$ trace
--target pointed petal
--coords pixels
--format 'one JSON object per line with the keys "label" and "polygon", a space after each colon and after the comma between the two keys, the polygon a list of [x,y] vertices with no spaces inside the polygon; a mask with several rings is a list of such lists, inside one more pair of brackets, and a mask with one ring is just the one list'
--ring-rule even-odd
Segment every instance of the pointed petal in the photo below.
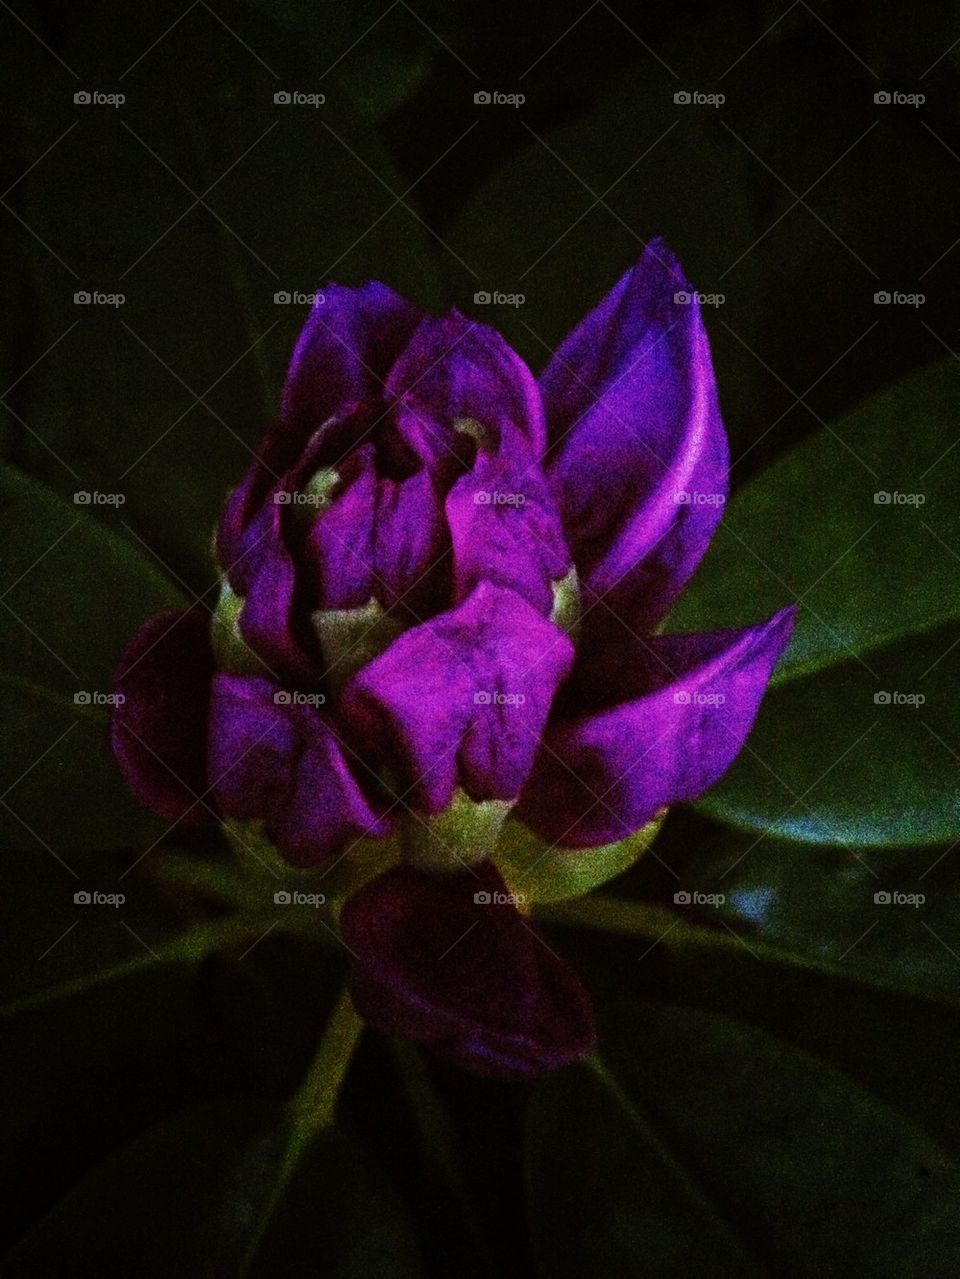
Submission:
{"label": "pointed petal", "polygon": [[387,397],[396,401],[395,418],[398,428],[425,461],[439,462],[453,454],[460,456],[462,443],[453,427],[459,420],[477,423],[486,439],[480,446],[493,453],[522,448],[532,459],[541,455],[545,446],[545,427],[539,389],[527,366],[496,331],[454,311],[441,318],[428,317],[421,322],[409,344],[392,369],[388,380]]}
{"label": "pointed petal", "polygon": [[380,398],[389,369],[409,340],[420,319],[418,310],[380,282],[371,282],[355,289],[330,284],[312,309],[296,345],[282,393],[281,416],[286,429],[297,441],[298,450],[310,434],[347,403]]}
{"label": "pointed petal", "polygon": [[796,609],[788,608],[763,623],[741,630],[699,635],[658,635],[636,646],[626,699],[604,709],[565,720],[558,717],[545,734],[544,745],[515,814],[545,839],[569,848],[610,844],[640,830],[663,806],[694,799],[721,777],[740,751],[750,731],[773,668],[789,640]]}
{"label": "pointed petal", "polygon": [[548,471],[564,520],[565,531],[587,595],[608,595],[612,606],[630,605],[637,626],[646,629],[662,618],[698,564],[720,517],[727,490],[728,446],[719,410],[708,342],[696,298],[676,259],[659,240],[652,242],[640,260],[562,344],[540,380],[551,431],[551,464]]}

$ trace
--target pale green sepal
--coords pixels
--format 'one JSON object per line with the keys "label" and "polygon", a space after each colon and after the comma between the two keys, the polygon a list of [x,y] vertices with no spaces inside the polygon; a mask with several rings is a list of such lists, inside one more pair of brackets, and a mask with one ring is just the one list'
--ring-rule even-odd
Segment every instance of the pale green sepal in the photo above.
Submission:
{"label": "pale green sepal", "polygon": [[403,631],[404,627],[375,600],[371,600],[360,608],[345,610],[318,610],[311,615],[322,653],[325,671],[334,688],[339,688],[350,677],[384,651]]}
{"label": "pale green sepal", "polygon": [[505,824],[493,859],[509,887],[530,902],[551,902],[582,896],[628,869],[648,850],[662,825],[667,812],[665,808],[644,828],[620,842],[586,849],[564,849],[546,843],[515,818]]}
{"label": "pale green sepal", "polygon": [[404,861],[424,870],[438,872],[456,872],[472,866],[493,856],[501,829],[512,806],[512,801],[471,801],[462,791],[458,791],[450,805],[438,815],[419,819],[409,814],[402,823],[400,836]]}

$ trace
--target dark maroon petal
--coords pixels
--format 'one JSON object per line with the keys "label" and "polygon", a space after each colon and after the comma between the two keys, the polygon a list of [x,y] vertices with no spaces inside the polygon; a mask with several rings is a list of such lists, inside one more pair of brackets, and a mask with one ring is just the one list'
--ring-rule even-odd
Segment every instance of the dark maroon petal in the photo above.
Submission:
{"label": "dark maroon petal", "polygon": [[537,384],[526,365],[497,332],[454,311],[441,318],[425,317],[391,371],[387,386],[387,397],[395,402],[395,420],[399,431],[422,460],[432,467],[454,454],[460,455],[467,437],[452,428],[459,421],[477,423],[486,439],[481,446],[493,453],[521,448],[531,459],[541,456],[546,442],[542,405]]}
{"label": "dark maroon petal", "polygon": [[566,534],[585,588],[585,596],[610,594],[611,604],[630,607],[636,625],[646,630],[664,616],[704,553],[721,514],[727,491],[727,443],[718,405],[708,341],[695,295],[675,258],[658,239],[558,349],[540,381],[551,433],[550,477],[563,517]]}
{"label": "dark maroon petal", "polygon": [[471,872],[437,876],[404,867],[391,870],[366,885],[346,903],[341,916],[342,935],[351,953],[351,992],[359,1013],[382,1033],[416,1039],[473,1073],[503,1080],[531,1078],[584,1057],[594,1049],[596,1038],[592,1006],[579,979],[509,902],[506,886],[491,863],[483,862]]}
{"label": "dark maroon petal", "polygon": [[122,656],[114,690],[125,699],[114,708],[111,724],[111,746],[134,796],[166,820],[202,824],[212,820],[213,799],[197,802],[206,792],[206,746],[213,659],[210,642],[210,617],[195,609],[168,612],[150,619],[138,631]]}
{"label": "dark maroon petal", "polygon": [[446,512],[453,544],[455,599],[462,600],[483,579],[517,592],[546,617],[550,615],[553,604],[552,583],[565,577],[571,562],[553,500],[539,465],[515,466],[485,454],[480,454],[472,471],[456,482],[446,498]]}
{"label": "dark maroon petal", "polygon": [[375,812],[352,773],[345,753],[325,717],[314,707],[294,702],[292,695],[267,679],[221,674],[214,677],[210,733],[210,774],[218,800],[226,816],[242,819],[263,819],[268,835],[288,862],[307,867],[330,860],[360,836],[381,837],[389,833],[390,823]]}
{"label": "dark maroon petal", "polygon": [[629,700],[566,721],[558,717],[548,728],[542,749],[516,811],[518,817],[548,841],[570,847],[597,846],[617,841],[642,828],[662,806],[694,799],[721,777],[740,751],[750,731],[773,668],[789,641],[796,609],[788,608],[752,628],[701,635],[664,635],[637,642],[630,680],[633,686]]}
{"label": "dark maroon petal", "polygon": [[556,688],[572,664],[573,648],[569,638],[515,593],[482,582],[460,606],[404,633],[350,681],[343,693],[342,711],[369,750],[387,754],[420,808],[436,813],[451,803],[458,782],[474,800],[515,798],[528,775]]}
{"label": "dark maroon petal", "polygon": [[380,398],[390,368],[406,345],[420,318],[418,310],[380,282],[371,282],[355,289],[330,284],[323,293],[323,301],[314,305],[295,348],[282,394],[281,415],[284,425],[302,445],[331,415],[339,414],[347,403]]}

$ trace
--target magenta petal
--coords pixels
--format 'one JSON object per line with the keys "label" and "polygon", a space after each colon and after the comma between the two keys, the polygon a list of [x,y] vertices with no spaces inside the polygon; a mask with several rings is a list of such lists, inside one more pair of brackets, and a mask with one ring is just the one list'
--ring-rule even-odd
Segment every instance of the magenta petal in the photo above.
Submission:
{"label": "magenta petal", "polygon": [[515,447],[537,458],[543,453],[546,439],[542,405],[537,383],[524,362],[495,330],[469,320],[456,310],[441,318],[425,318],[391,371],[387,385],[387,398],[396,401],[395,416],[399,431],[426,463],[436,463],[457,452],[462,441],[451,428],[459,419],[476,422],[490,438],[483,446],[493,453]]}
{"label": "magenta petal", "polygon": [[566,533],[588,596],[609,594],[615,606],[629,605],[637,626],[645,628],[661,620],[701,559],[720,518],[727,491],[728,446],[719,410],[707,335],[695,300],[691,289],[676,259],[658,239],[650,244],[642,258],[561,345],[539,381],[550,422],[552,461],[549,473],[563,516]]}
{"label": "magenta petal", "polygon": [[642,828],[662,806],[694,799],[721,777],[740,751],[750,731],[773,668],[789,640],[796,609],[787,608],[761,624],[739,630],[700,635],[658,635],[636,645],[632,697],[607,709],[552,723],[517,810],[520,819],[546,839],[561,846],[586,847],[612,843]]}
{"label": "magenta petal", "polygon": [[139,629],[121,659],[114,691],[125,699],[114,707],[111,724],[111,745],[133,795],[166,820],[200,824],[213,820],[213,799],[197,802],[207,792],[206,767],[207,729],[213,661],[209,638],[210,617],[196,609],[166,612],[151,619]]}
{"label": "magenta petal", "polygon": [[360,1015],[383,1033],[416,1039],[473,1073],[503,1080],[530,1078],[586,1056],[595,1048],[595,1027],[590,999],[577,977],[508,901],[506,887],[492,863],[484,862],[470,872],[436,876],[401,866],[368,883],[346,903],[341,916],[342,935],[351,953],[351,993]]}
{"label": "magenta petal", "polygon": [[330,284],[310,313],[296,345],[282,393],[281,416],[285,427],[302,443],[332,415],[341,412],[345,403],[379,398],[390,367],[406,345],[421,315],[415,308],[380,282],[371,282],[357,289]]}
{"label": "magenta petal", "polygon": [[550,616],[553,604],[552,582],[564,578],[571,562],[550,492],[538,465],[514,466],[481,452],[472,471],[455,482],[446,499],[446,511],[453,544],[455,592],[457,600],[463,599],[483,579],[518,592],[543,615]]}
{"label": "magenta petal", "polygon": [[352,773],[343,749],[322,714],[312,706],[293,703],[289,694],[267,679],[221,674],[214,677],[210,729],[210,775],[219,804],[228,817],[264,820],[268,835],[288,862],[301,866],[312,866],[332,859],[350,842],[362,836],[380,837],[389,833],[390,825],[374,811]]}
{"label": "magenta petal", "polygon": [[434,813],[449,805],[458,782],[474,800],[511,799],[519,793],[530,769],[555,690],[572,665],[573,647],[568,637],[515,593],[482,582],[460,606],[404,633],[384,652],[356,675],[344,690],[343,711],[369,749],[388,753],[417,806]]}
{"label": "magenta petal", "polygon": [[297,625],[296,595],[299,583],[296,568],[283,540],[281,507],[271,505],[264,508],[265,536],[239,619],[239,630],[245,642],[277,678],[292,677],[305,684],[315,678],[316,661],[312,660],[295,629]]}
{"label": "magenta petal", "polygon": [[401,479],[377,474],[373,445],[359,447],[351,458],[344,486],[327,506],[319,508],[305,543],[316,608],[349,609],[361,607],[373,597],[387,609],[402,600],[414,613],[430,604],[438,577],[446,584],[450,573],[442,561],[446,533],[441,520],[442,510],[429,474],[425,469]]}

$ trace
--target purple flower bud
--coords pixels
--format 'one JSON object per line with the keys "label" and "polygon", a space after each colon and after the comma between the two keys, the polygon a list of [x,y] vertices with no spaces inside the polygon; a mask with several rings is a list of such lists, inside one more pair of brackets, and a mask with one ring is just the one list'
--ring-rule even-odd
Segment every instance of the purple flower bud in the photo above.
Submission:
{"label": "purple flower bud", "polygon": [[136,795],[169,820],[254,821],[285,860],[299,867],[328,866],[360,841],[382,841],[384,870],[347,901],[341,920],[356,1004],[373,1025],[426,1042],[473,1071],[504,1078],[535,1074],[591,1052],[595,1033],[589,1003],[577,979],[526,922],[495,867],[498,841],[518,824],[569,856],[627,839],[672,803],[692,799],[716,781],[739,753],[792,626],[792,610],[741,631],[684,637],[653,634],[705,552],[726,500],[727,451],[705,331],[696,304],[676,307],[672,296],[691,290],[675,258],[657,241],[560,347],[539,382],[496,332],[459,314],[426,318],[383,285],[325,289],[297,342],[275,424],[249,472],[227,502],[216,540],[225,586],[211,626],[197,610],[153,619],[137,634],[121,665],[112,741],[118,759]]}

